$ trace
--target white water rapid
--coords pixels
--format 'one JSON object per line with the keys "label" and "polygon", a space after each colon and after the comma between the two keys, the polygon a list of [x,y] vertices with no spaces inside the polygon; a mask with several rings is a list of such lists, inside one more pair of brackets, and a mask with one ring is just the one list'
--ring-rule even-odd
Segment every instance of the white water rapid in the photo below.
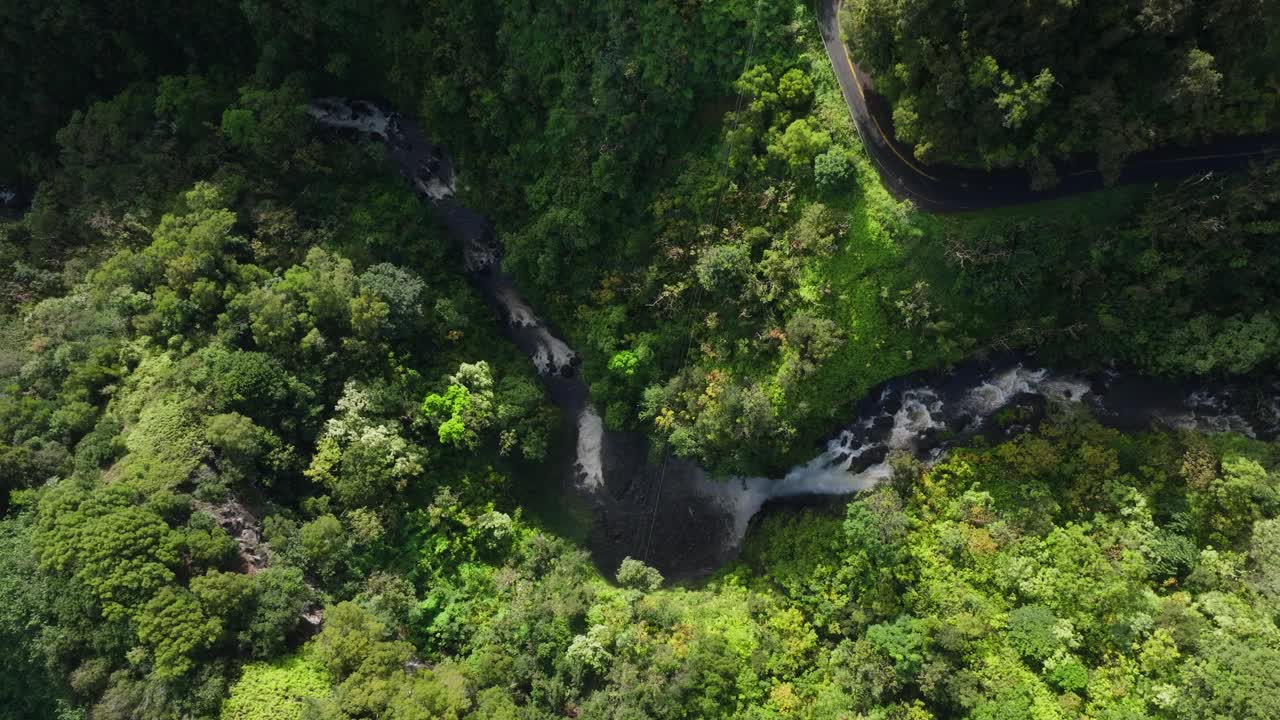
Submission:
{"label": "white water rapid", "polygon": [[1044,369],[1030,369],[1019,365],[982,376],[964,388],[935,388],[923,385],[900,388],[885,387],[872,409],[827,444],[825,451],[807,463],[790,469],[781,479],[759,477],[735,478],[723,482],[703,477],[699,490],[708,498],[722,505],[733,519],[734,543],[740,542],[755,514],[770,500],[808,496],[844,495],[870,489],[891,476],[887,455],[893,450],[907,450],[926,463],[936,461],[946,448],[933,437],[941,431],[972,432],[982,427],[989,417],[1021,395],[1035,395],[1057,402],[1080,402],[1090,391],[1090,384],[1072,376],[1057,376]]}
{"label": "white water rapid", "polygon": [[565,342],[551,333],[540,319],[511,286],[500,286],[495,291],[494,296],[504,313],[507,321],[511,327],[524,330],[531,337],[536,347],[531,355],[531,359],[539,373],[544,376],[570,373],[577,363],[577,355]]}
{"label": "white water rapid", "polygon": [[390,128],[395,115],[367,101],[338,98],[315,98],[309,105],[307,111],[309,116],[319,124],[332,128],[352,130],[364,134],[374,136],[380,141],[387,142],[390,138]]}
{"label": "white water rapid", "polygon": [[307,110],[320,126],[377,140],[417,194],[435,207],[459,245],[470,278],[501,315],[509,338],[531,358],[549,394],[575,430],[574,463],[564,488],[590,502],[595,515],[588,545],[602,571],[613,573],[624,556],[637,557],[655,565],[670,579],[705,575],[732,558],[754,517],[769,501],[810,496],[840,496],[868,489],[890,477],[889,453],[903,450],[924,463],[936,462],[950,446],[982,434],[995,441],[1038,423],[1046,403],[1084,404],[1103,425],[1140,431],[1154,424],[1207,431],[1229,430],[1260,438],[1280,435],[1280,385],[1219,384],[1173,385],[1104,369],[1086,379],[1030,366],[1029,356],[974,359],[928,379],[921,375],[891,381],[859,404],[858,416],[813,459],[786,472],[781,478],[745,477],[716,481],[688,462],[670,456],[655,464],[642,433],[609,431],[590,401],[589,387],[575,374],[578,354],[552,332],[501,270],[501,249],[487,220],[453,199],[457,173],[450,157],[410,120],[370,102],[321,97]]}
{"label": "white water rapid", "polygon": [[580,412],[577,421],[577,441],[575,470],[579,487],[592,492],[598,491],[603,487],[604,477],[603,467],[604,429],[603,421],[593,407],[589,406]]}

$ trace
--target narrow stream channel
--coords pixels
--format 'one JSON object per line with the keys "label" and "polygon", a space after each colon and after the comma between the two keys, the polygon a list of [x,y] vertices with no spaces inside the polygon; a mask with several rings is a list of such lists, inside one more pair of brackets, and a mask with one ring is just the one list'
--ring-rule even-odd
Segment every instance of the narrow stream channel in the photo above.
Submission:
{"label": "narrow stream channel", "polygon": [[455,201],[456,169],[446,150],[426,137],[411,120],[366,101],[322,97],[312,102],[308,112],[320,126],[350,135],[378,140],[419,197],[435,206],[464,252],[466,269],[504,324],[507,335],[533,361],[551,397],[573,427],[576,456],[563,482],[563,491],[581,497],[595,516],[587,543],[600,570],[610,574],[626,555],[643,559],[672,580],[707,575],[736,555],[752,518],[770,501],[843,495],[867,489],[890,476],[887,457],[892,450],[905,450],[927,463],[937,459],[950,447],[979,435],[995,440],[1019,431],[1041,415],[1047,403],[1084,404],[1104,425],[1136,431],[1157,424],[1172,428],[1237,432],[1266,440],[1280,433],[1280,384],[1238,383],[1169,384],[1111,370],[1090,373],[1056,372],[1037,366],[1031,356],[1009,354],[971,360],[944,373],[921,373],[884,383],[859,404],[854,418],[813,459],[778,478],[759,477],[712,479],[692,463],[671,457],[658,464],[650,462],[649,443],[641,433],[607,431],[576,371],[579,357],[522,297],[512,279],[501,271],[501,251],[488,220]]}

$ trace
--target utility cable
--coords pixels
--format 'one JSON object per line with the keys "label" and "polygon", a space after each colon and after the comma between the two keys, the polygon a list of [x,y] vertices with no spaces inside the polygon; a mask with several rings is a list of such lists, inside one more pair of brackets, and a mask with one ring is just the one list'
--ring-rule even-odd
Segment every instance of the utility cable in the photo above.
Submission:
{"label": "utility cable", "polygon": [[[652,512],[641,559],[647,562],[654,528],[659,507],[667,468],[671,453],[669,448],[664,456],[659,475]],[[720,174],[722,184],[717,193],[712,225],[719,232],[720,213],[725,189],[732,183],[729,174],[732,146],[726,142],[725,155]],[[764,0],[757,0],[752,21],[752,32],[740,77],[746,73],[754,56],[758,34],[760,11]],[[691,352],[696,325],[691,323],[685,350],[681,358],[679,375],[687,369],[688,358]],[[738,131],[745,94],[740,88],[735,103],[732,133]],[[695,315],[702,298],[702,288],[700,284],[695,291],[693,306]]]}

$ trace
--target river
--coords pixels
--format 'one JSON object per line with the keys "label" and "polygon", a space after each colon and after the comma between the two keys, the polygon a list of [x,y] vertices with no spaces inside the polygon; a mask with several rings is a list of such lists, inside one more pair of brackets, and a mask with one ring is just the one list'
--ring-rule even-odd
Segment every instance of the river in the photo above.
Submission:
{"label": "river", "polygon": [[552,398],[572,428],[574,457],[563,472],[563,492],[587,503],[593,517],[587,545],[603,573],[611,574],[625,556],[643,559],[670,580],[703,577],[736,556],[752,519],[769,503],[845,495],[870,488],[890,475],[887,457],[894,450],[909,452],[922,461],[934,462],[950,447],[981,434],[988,439],[1004,438],[1034,424],[1048,403],[1084,406],[1105,425],[1128,430],[1146,429],[1154,424],[1172,428],[1237,432],[1267,440],[1280,433],[1280,384],[1255,382],[1171,384],[1112,369],[1073,372],[1039,367],[1032,355],[1002,354],[976,358],[943,372],[921,373],[883,383],[858,404],[853,420],[815,452],[815,457],[778,478],[752,477],[717,479],[675,456],[651,463],[648,440],[640,433],[608,431],[576,371],[580,357],[524,299],[513,279],[501,271],[501,250],[488,219],[455,201],[456,166],[445,149],[431,140],[411,120],[366,101],[321,97],[310,104],[309,113],[319,125],[349,136],[378,140],[418,196],[435,207],[463,251],[466,271],[500,318],[507,336],[531,359]]}

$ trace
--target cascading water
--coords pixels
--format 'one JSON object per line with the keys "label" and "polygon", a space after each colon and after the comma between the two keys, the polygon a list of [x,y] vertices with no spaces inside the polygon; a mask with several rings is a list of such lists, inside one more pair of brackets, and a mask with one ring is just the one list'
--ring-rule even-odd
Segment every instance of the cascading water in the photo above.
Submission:
{"label": "cascading water", "polygon": [[0,215],[7,217],[17,217],[28,207],[32,199],[31,195],[17,188],[0,185]]}
{"label": "cascading water", "polygon": [[586,386],[574,373],[579,356],[543,322],[500,268],[501,252],[487,220],[453,200],[456,183],[455,167],[444,148],[434,144],[409,121],[370,102],[325,98],[314,101],[308,112],[321,127],[378,140],[418,195],[435,206],[463,250],[464,265],[504,322],[508,336],[532,359],[552,399],[571,422],[576,452],[565,486],[588,500],[596,514],[589,542],[596,562],[607,574],[627,555],[647,560],[671,579],[707,574],[735,555],[753,517],[771,500],[813,496],[845,495],[867,489],[889,477],[888,454],[901,449],[928,463],[937,460],[949,445],[983,434],[997,438],[1026,426],[991,420],[1014,406],[1033,416],[1047,403],[1084,403],[1104,424],[1139,430],[1160,422],[1170,427],[1211,431],[1230,430],[1257,437],[1274,437],[1280,429],[1280,385],[1263,392],[1230,385],[1174,386],[1105,370],[1089,378],[1034,367],[1031,358],[1009,357],[970,361],[941,375],[919,375],[886,383],[860,404],[857,417],[814,458],[775,479],[760,477],[713,480],[692,464],[673,458],[651,463],[646,439],[638,433],[608,431],[590,401]]}
{"label": "cascading water", "polygon": [[578,415],[575,473],[578,486],[590,492],[601,490],[604,480],[603,461],[603,447],[605,428],[602,420],[594,408],[588,407]]}
{"label": "cascading water", "polygon": [[577,355],[566,343],[552,334],[541,320],[516,292],[512,286],[502,285],[496,287],[493,296],[510,326],[525,331],[537,344],[531,358],[540,375],[562,374],[577,365]]}
{"label": "cascading water", "polygon": [[1035,396],[1061,402],[1078,402],[1090,392],[1090,385],[1076,378],[1051,376],[1047,370],[1030,370],[1020,364],[978,375],[973,382],[939,388],[922,381],[898,387],[891,383],[883,387],[871,404],[814,459],[789,471],[781,479],[739,478],[726,483],[706,482],[703,492],[725,506],[734,520],[735,542],[741,541],[752,517],[770,500],[809,496],[849,494],[872,488],[892,475],[887,456],[894,450],[908,451],[923,461],[936,460],[948,444],[937,439],[943,431],[952,437],[973,436],[991,416],[1020,397]]}

